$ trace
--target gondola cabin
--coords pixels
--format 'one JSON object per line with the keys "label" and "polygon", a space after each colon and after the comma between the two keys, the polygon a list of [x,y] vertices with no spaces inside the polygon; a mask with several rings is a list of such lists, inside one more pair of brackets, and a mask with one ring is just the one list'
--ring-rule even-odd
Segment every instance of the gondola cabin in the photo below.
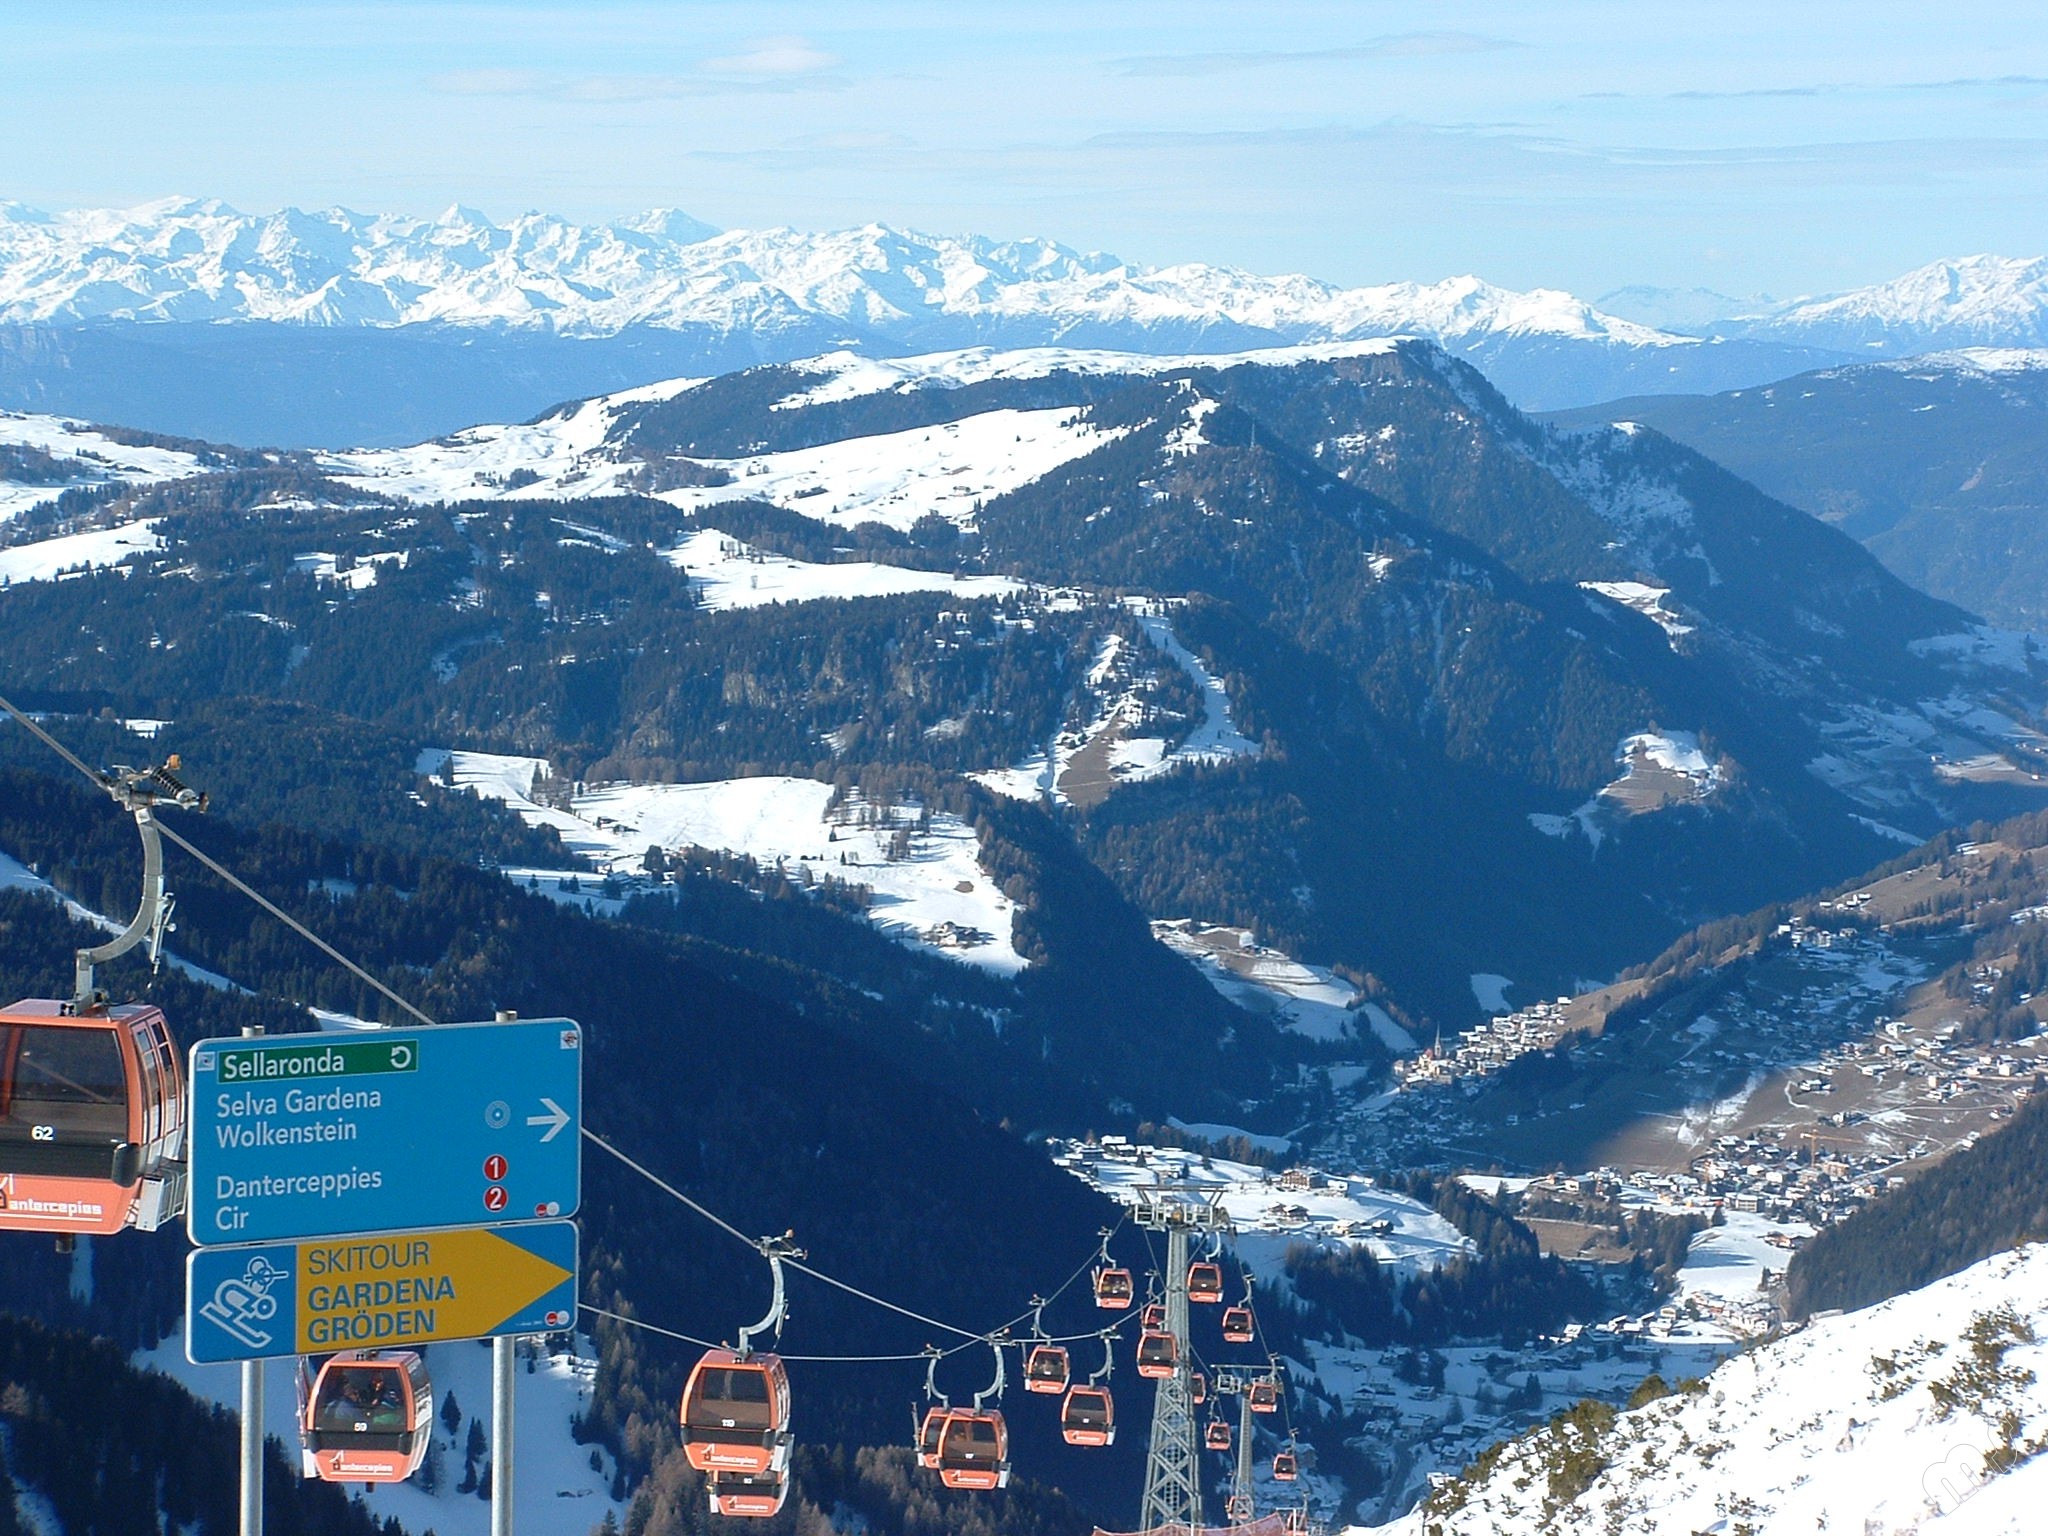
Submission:
{"label": "gondola cabin", "polygon": [[1231,1448],[1232,1441],[1230,1428],[1227,1422],[1219,1418],[1212,1418],[1207,1424],[1205,1432],[1205,1445],[1208,1450],[1226,1452]]}
{"label": "gondola cabin", "polygon": [[1081,1446],[1108,1446],[1114,1443],[1114,1412],[1112,1395],[1105,1387],[1077,1386],[1069,1390],[1062,1405],[1061,1430],[1066,1443]]}
{"label": "gondola cabin", "polygon": [[314,1476],[324,1481],[381,1484],[402,1482],[421,1466],[432,1437],[433,1391],[423,1357],[415,1351],[347,1351],[328,1356],[315,1367],[311,1358],[301,1365],[300,1433],[306,1461]]}
{"label": "gondola cabin", "polygon": [[1249,1405],[1253,1412],[1264,1413],[1277,1412],[1279,1405],[1279,1389],[1277,1381],[1270,1379],[1263,1379],[1252,1383],[1249,1389]]}
{"label": "gondola cabin", "polygon": [[936,1470],[940,1434],[949,1411],[946,1407],[930,1406],[924,1416],[917,1436],[917,1454],[919,1465],[928,1470]]}
{"label": "gondola cabin", "polygon": [[941,1483],[950,1489],[989,1490],[1007,1487],[1010,1473],[1007,1431],[1003,1414],[998,1410],[950,1409],[940,1431],[937,1465]]}
{"label": "gondola cabin", "polygon": [[1208,1387],[1206,1374],[1198,1370],[1191,1373],[1191,1399],[1194,1404],[1200,1405],[1207,1401]]}
{"label": "gondola cabin", "polygon": [[1140,1324],[1142,1329],[1162,1329],[1165,1325],[1165,1309],[1162,1303],[1152,1302],[1146,1304],[1141,1313]]}
{"label": "gondola cabin", "polygon": [[734,1471],[754,1475],[783,1471],[787,1467],[791,1444],[789,1383],[783,1362],[774,1353],[741,1354],[723,1348],[708,1351],[693,1369],[685,1387],[680,1410],[680,1423],[685,1453],[691,1465],[701,1472]]}
{"label": "gondola cabin", "polygon": [[788,1479],[781,1471],[756,1473],[719,1469],[710,1474],[706,1483],[709,1504],[714,1513],[725,1517],[767,1518],[780,1512],[787,1497]]}
{"label": "gondola cabin", "polygon": [[1226,1342],[1234,1344],[1245,1344],[1253,1341],[1255,1333],[1255,1322],[1252,1310],[1245,1305],[1226,1308],[1221,1320],[1222,1336]]}
{"label": "gondola cabin", "polygon": [[1276,1454],[1271,1472],[1277,1481],[1295,1481],[1298,1476],[1298,1455],[1293,1449],[1282,1449]]}
{"label": "gondola cabin", "polygon": [[107,1235],[131,1225],[151,1231],[182,1214],[184,1204],[185,1096],[183,1067],[160,1009],[145,1005],[125,1005],[79,1014],[69,1002],[28,998],[0,1012],[0,1229]]}
{"label": "gondola cabin", "polygon": [[1068,1350],[1060,1345],[1036,1344],[1028,1352],[1025,1368],[1025,1386],[1028,1391],[1045,1394],[1056,1394],[1066,1391],[1070,1377],[1070,1363]]}
{"label": "gondola cabin", "polygon": [[1187,1293],[1190,1303],[1213,1304],[1222,1302],[1224,1281],[1221,1266],[1213,1262],[1202,1261],[1191,1264],[1187,1278]]}
{"label": "gondola cabin", "polygon": [[1104,1267],[1096,1271],[1094,1279],[1095,1298],[1099,1308],[1124,1310],[1134,1300],[1134,1281],[1130,1270],[1118,1267]]}
{"label": "gondola cabin", "polygon": [[1176,1342],[1172,1334],[1159,1330],[1147,1330],[1142,1333],[1137,1346],[1137,1370],[1140,1375],[1152,1379],[1170,1378],[1178,1367],[1178,1357]]}

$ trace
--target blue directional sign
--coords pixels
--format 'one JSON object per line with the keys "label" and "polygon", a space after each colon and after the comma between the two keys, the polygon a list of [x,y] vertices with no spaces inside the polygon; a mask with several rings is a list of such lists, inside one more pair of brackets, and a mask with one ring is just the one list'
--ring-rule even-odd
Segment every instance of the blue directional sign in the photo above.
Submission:
{"label": "blue directional sign", "polygon": [[197,1364],[367,1348],[395,1350],[443,1340],[553,1331],[572,1327],[576,1311],[577,1233],[573,1221],[550,1222],[207,1248],[188,1255],[186,1353]]}
{"label": "blue directional sign", "polygon": [[205,1040],[190,1054],[190,1236],[201,1246],[534,1220],[573,1215],[580,1202],[581,1030],[572,1020],[556,1019],[438,1026],[430,1029]]}

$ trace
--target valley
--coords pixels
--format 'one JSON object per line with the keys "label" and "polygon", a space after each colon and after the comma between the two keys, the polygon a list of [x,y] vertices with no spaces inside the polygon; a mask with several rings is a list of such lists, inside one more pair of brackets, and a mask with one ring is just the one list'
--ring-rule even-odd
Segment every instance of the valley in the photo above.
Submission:
{"label": "valley", "polygon": [[[1785,1320],[1782,1271],[1799,1246],[2011,1120],[2043,1071],[2036,990],[2042,678],[2028,641],[1898,584],[1858,547],[1655,434],[1543,427],[1441,349],[1376,340],[1217,357],[981,351],[873,363],[845,354],[651,386],[411,447],[255,452],[197,444],[66,472],[0,525],[0,663],[38,716],[106,755],[138,745],[207,765],[249,829],[282,819],[329,845],[287,857],[295,893],[465,999],[515,951],[409,927],[413,893],[437,880],[574,969],[529,971],[534,1008],[597,963],[718,979],[730,1011],[771,1004],[861,1092],[944,1104],[912,1141],[981,1116],[1034,1203],[1076,1232],[1162,1172],[1217,1190],[1297,1416],[1308,1504],[1324,1517],[1393,1519],[1482,1450],[1586,1399],[1622,1404],[1647,1380],[1692,1378]],[[643,1048],[657,1019],[684,1051],[704,1028],[681,992],[641,998],[612,1025]],[[251,938],[183,960],[268,999],[283,972]],[[76,837],[55,805],[0,830],[17,860]],[[103,440],[52,418],[6,417],[0,436],[21,446]],[[903,1389],[882,1385],[837,1409],[844,1434],[870,1435]],[[285,985],[324,1017],[375,1015],[356,988]],[[655,1477],[659,1455],[599,1427],[607,1467]],[[1071,1498],[1100,1499],[1124,1461],[1059,1475]],[[647,1230],[627,1200],[595,1216],[599,1233]],[[597,1419],[646,1410],[606,1376]],[[652,1283],[641,1259],[616,1284],[628,1300]],[[100,877],[60,857],[63,890]]]}

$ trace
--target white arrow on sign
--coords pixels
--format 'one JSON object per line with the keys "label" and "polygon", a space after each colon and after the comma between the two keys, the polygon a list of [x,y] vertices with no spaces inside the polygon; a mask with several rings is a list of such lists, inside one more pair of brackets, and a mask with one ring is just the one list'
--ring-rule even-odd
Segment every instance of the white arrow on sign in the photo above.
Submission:
{"label": "white arrow on sign", "polygon": [[547,1126],[548,1128],[540,1138],[543,1143],[551,1141],[571,1123],[571,1115],[551,1098],[543,1097],[540,1102],[550,1113],[528,1117],[526,1123],[530,1126]]}

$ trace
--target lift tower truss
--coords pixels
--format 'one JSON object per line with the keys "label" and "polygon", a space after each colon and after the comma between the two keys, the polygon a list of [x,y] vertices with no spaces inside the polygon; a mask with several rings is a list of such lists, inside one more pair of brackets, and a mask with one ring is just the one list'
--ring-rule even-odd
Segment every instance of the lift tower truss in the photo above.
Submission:
{"label": "lift tower truss", "polygon": [[1193,1534],[1203,1525],[1203,1503],[1193,1402],[1187,1283],[1192,1235],[1227,1234],[1232,1227],[1214,1188],[1185,1183],[1164,1183],[1133,1190],[1132,1223],[1166,1238],[1165,1325],[1175,1344],[1173,1373],[1156,1381],[1145,1485],[1138,1528],[1150,1532],[1173,1528]]}
{"label": "lift tower truss", "polygon": [[1234,1396],[1238,1399],[1239,1415],[1232,1482],[1225,1504],[1226,1522],[1231,1525],[1250,1524],[1255,1517],[1253,1466],[1254,1423],[1251,1405],[1251,1392],[1254,1385],[1270,1382],[1279,1386],[1279,1368],[1275,1366],[1254,1369],[1236,1366],[1216,1367],[1210,1390],[1220,1398]]}

